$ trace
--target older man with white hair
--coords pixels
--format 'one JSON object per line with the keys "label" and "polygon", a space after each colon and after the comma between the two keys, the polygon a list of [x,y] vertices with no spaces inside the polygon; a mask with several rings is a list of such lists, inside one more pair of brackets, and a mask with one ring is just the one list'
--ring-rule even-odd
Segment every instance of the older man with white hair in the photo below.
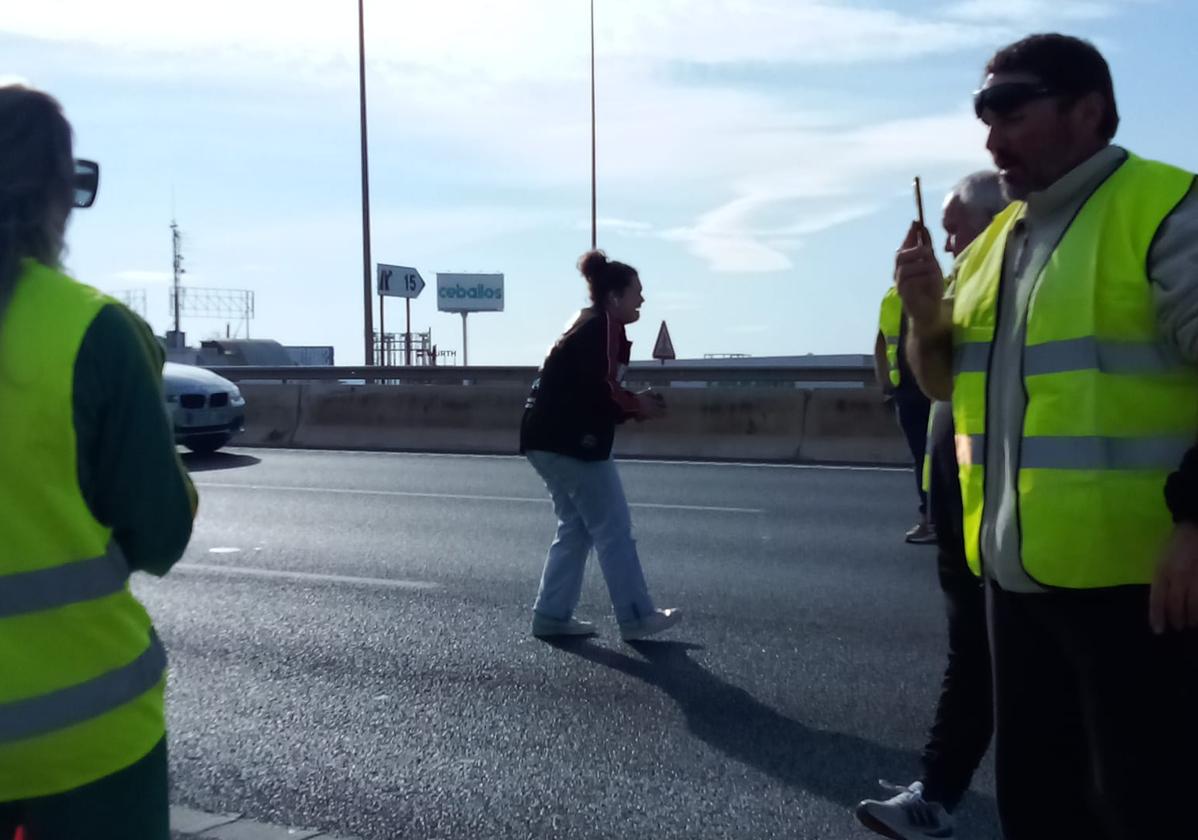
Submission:
{"label": "older man with white hair", "polygon": [[[980,581],[968,568],[964,547],[962,503],[955,449],[951,403],[933,403],[928,433],[927,478],[931,519],[936,523],[940,583],[946,599],[948,619],[948,659],[933,725],[921,757],[922,777],[905,788],[892,786],[896,795],[886,800],[867,800],[858,805],[857,816],[861,823],[878,833],[893,838],[952,838],[954,829],[952,813],[969,788],[972,776],[989,746],[993,730],[990,667],[985,616],[985,593]],[[944,202],[942,223],[946,233],[945,249],[956,260],[1008,203],[996,171],[980,171],[961,179],[948,194]]]}

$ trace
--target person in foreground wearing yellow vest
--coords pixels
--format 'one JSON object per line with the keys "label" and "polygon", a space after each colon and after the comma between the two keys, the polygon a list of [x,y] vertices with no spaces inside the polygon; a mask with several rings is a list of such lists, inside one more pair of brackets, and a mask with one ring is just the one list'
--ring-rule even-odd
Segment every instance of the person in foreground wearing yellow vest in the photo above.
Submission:
{"label": "person in foreground wearing yellow vest", "polygon": [[22,825],[29,840],[167,840],[169,833],[164,707],[165,655],[146,612],[129,591],[128,578],[134,569],[164,575],[183,552],[190,537],[197,497],[178,457],[162,405],[162,351],[146,325],[124,307],[65,275],[59,267],[71,206],[90,206],[98,181],[98,166],[73,159],[71,130],[56,100],[38,91],[11,84],[0,88],[0,839]]}
{"label": "person in foreground wearing yellow vest", "polygon": [[936,541],[934,526],[928,512],[928,498],[922,482],[924,467],[927,430],[931,403],[927,396],[920,390],[907,362],[903,339],[906,334],[902,303],[893,284],[888,289],[881,302],[874,356],[875,374],[887,399],[893,401],[899,425],[904,434],[914,461],[914,473],[919,502],[919,520],[905,535],[906,542],[916,544],[930,544]]}
{"label": "person in foreground wearing yellow vest", "polygon": [[[891,786],[895,795],[885,800],[864,800],[855,811],[859,822],[881,835],[909,840],[928,837],[945,838],[954,837],[954,812],[970,787],[973,775],[989,747],[993,730],[990,666],[986,627],[984,590],[967,565],[962,532],[962,506],[953,436],[951,403],[939,401],[932,404],[925,464],[925,484],[931,517],[937,523],[938,575],[948,611],[948,659],[931,729],[921,756],[921,778],[905,787]],[[996,171],[979,171],[960,180],[945,198],[942,223],[946,232],[945,248],[957,264],[967,248],[1008,204]]]}
{"label": "person in foreground wearing yellow vest", "polygon": [[995,700],[998,805],[1005,835],[1013,840],[1076,838],[1111,840],[1194,838],[1198,830],[1190,798],[1198,778],[1198,483],[1192,449],[1198,436],[1198,195],[1193,174],[1110,145],[1119,121],[1108,64],[1091,44],[1061,35],[1037,35],[1002,49],[989,61],[975,110],[989,129],[988,147],[1013,202],[973,244],[958,267],[952,300],[943,300],[941,272],[916,223],[896,259],[896,281],[910,320],[910,359],[921,386],[935,397],[952,400],[963,498],[965,547],[971,568],[986,579]]}

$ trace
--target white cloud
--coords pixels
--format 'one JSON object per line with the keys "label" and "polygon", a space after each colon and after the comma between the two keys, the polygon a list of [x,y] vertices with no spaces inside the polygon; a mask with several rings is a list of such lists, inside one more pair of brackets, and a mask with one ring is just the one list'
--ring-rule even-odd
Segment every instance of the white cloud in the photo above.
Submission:
{"label": "white cloud", "polygon": [[1115,15],[1118,11],[1116,4],[1105,0],[962,0],[948,6],[945,11],[947,16],[963,21],[991,23],[1019,23],[1026,27],[1050,19],[1061,21],[1083,21],[1103,19]]}
{"label": "white cloud", "polygon": [[[597,11],[597,42],[602,55],[705,62],[778,61],[809,63],[875,62],[961,49],[986,37],[986,29],[972,23],[919,17],[908,12],[833,0],[606,0]],[[119,9],[85,0],[43,0],[6,9],[0,32],[166,53],[193,50],[218,50],[231,57],[242,52],[326,61],[356,57],[357,16],[351,3],[296,3],[291,0],[209,0],[203,4],[144,0],[122,0]],[[501,2],[443,0],[437,3],[366,3],[367,54],[379,60],[435,69],[448,76],[485,71],[492,80],[586,74],[588,7],[584,0],[505,0]]]}
{"label": "white cloud", "polygon": [[689,251],[707,263],[709,269],[716,272],[759,273],[782,271],[792,267],[793,263],[789,256],[772,243],[756,238],[749,232],[740,233],[734,232],[726,233],[703,231],[696,228],[677,228],[665,231],[661,235],[663,239],[686,243]]}
{"label": "white cloud", "polygon": [[921,174],[929,188],[928,207],[934,212],[939,203],[935,191],[952,183],[964,173],[987,165],[980,127],[966,110],[948,114],[892,121],[830,132],[795,129],[741,150],[742,175],[734,180],[735,197],[700,214],[693,223],[654,231],[653,236],[684,244],[689,252],[704,260],[714,272],[761,273],[783,271],[793,267],[792,254],[801,247],[803,239],[874,214],[897,195],[906,194],[912,175]]}
{"label": "white cloud", "polygon": [[709,300],[698,294],[693,292],[664,290],[660,291],[653,287],[647,294],[655,309],[666,313],[675,314],[700,311],[709,305]]}
{"label": "white cloud", "polygon": [[[981,130],[969,109],[884,122],[859,114],[831,128],[821,114],[814,118],[794,102],[751,89],[676,87],[636,64],[610,72],[601,89],[599,107],[599,193],[604,229],[628,236],[652,235],[682,244],[715,270],[757,272],[786,270],[801,239],[868,215],[906,189],[913,175],[922,174],[931,189],[953,182],[965,172],[987,165]],[[437,96],[424,87],[417,102],[408,96],[415,81],[396,77],[389,108],[406,109],[412,131],[435,130],[455,142],[478,141],[462,150],[485,176],[504,186],[576,190],[589,176],[589,116],[578,85],[544,82],[509,87],[501,98],[478,97],[465,105],[448,90]],[[700,209],[690,219],[657,215],[650,220],[636,194],[669,203],[671,196]],[[536,124],[535,133],[519,128]]]}
{"label": "white cloud", "polygon": [[[400,248],[404,253],[453,252],[486,240],[507,237],[553,223],[558,217],[552,211],[515,205],[463,205],[449,208],[375,209],[371,215],[372,249],[376,258],[384,262],[411,257],[391,256]],[[211,246],[222,253],[242,253],[251,249],[261,250],[260,242],[285,243],[289,240],[315,241],[328,240],[360,241],[360,217],[335,214],[315,214],[298,221],[291,218],[264,221],[243,232],[224,233],[220,242]],[[484,265],[477,270],[489,270]]]}
{"label": "white cloud", "polygon": [[684,59],[711,63],[780,61],[804,64],[835,64],[857,62],[879,62],[960,49],[986,36],[982,28],[957,22],[923,19],[909,13],[831,0],[659,0],[653,3],[623,0],[606,31],[610,36],[605,48],[622,54],[664,60]]}
{"label": "white cloud", "polygon": [[[630,236],[644,235],[653,230],[653,226],[650,222],[616,218],[608,218],[600,217],[595,220],[597,230],[606,231],[621,235]],[[588,231],[592,228],[590,219],[577,221],[574,229]]]}
{"label": "white cloud", "polygon": [[[647,222],[613,218],[598,218],[595,225],[600,229],[616,232],[629,233],[643,233],[652,229],[652,225]],[[589,228],[589,222],[585,224]]]}
{"label": "white cloud", "polygon": [[[834,0],[604,0],[597,11],[599,56],[598,125],[602,228],[626,236],[652,236],[678,244],[719,272],[774,272],[791,268],[805,238],[870,215],[903,191],[916,173],[933,189],[987,163],[977,123],[967,110],[887,121],[847,108],[835,122],[805,105],[801,92],[819,83],[819,71],[798,66],[891,62],[994,45],[1034,20],[1082,20],[1113,14],[1114,2],[1092,0],[960,0],[923,16],[893,2],[889,7]],[[513,187],[533,193],[577,189],[589,174],[586,0],[454,0],[417,4],[367,1],[373,143],[388,134],[426,141],[448,159],[466,160],[480,187]],[[7,9],[0,30],[53,40],[89,42],[113,49],[133,74],[185,64],[187,73],[294,78],[294,85],[356,86],[356,16],[352,4],[297,4],[280,0],[210,0],[205,4],[123,0],[120,14],[89,0],[44,0]],[[551,216],[535,209],[467,208],[413,210],[383,227],[381,214],[374,224],[382,251],[387,231],[400,231],[406,241],[465,243],[500,224],[521,229],[542,224]],[[747,86],[677,85],[665,70],[676,64],[783,63],[797,74],[794,89],[784,97]],[[635,196],[638,191],[666,206],[650,218]]]}
{"label": "white cloud", "polygon": [[173,276],[170,272],[157,270],[128,269],[112,272],[111,279],[118,282],[139,285],[162,285],[173,281]]}
{"label": "white cloud", "polygon": [[[691,253],[705,260],[713,271],[744,273],[762,273],[786,270],[794,266],[790,254],[802,246],[802,237],[824,231],[843,223],[870,215],[878,209],[874,204],[828,210],[814,207],[807,215],[788,207],[790,196],[773,194],[743,196],[702,215],[694,226],[669,229],[659,234],[662,238],[685,243]],[[762,226],[754,223],[754,212],[774,210],[797,213],[795,220],[780,227]]]}

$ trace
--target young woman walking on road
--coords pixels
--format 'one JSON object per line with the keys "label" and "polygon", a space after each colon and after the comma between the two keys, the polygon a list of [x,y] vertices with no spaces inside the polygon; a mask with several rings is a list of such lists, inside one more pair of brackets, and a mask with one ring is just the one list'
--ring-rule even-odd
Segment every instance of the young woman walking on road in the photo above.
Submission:
{"label": "young woman walking on road", "polygon": [[630,512],[611,452],[616,425],[630,419],[640,421],[663,417],[666,408],[659,394],[630,392],[619,384],[622,370],[629,362],[631,345],[625,334],[625,326],[638,320],[644,299],[639,274],[627,264],[609,260],[601,250],[584,253],[578,266],[587,283],[592,305],[582,310],[549,352],[528,398],[521,428],[521,450],[549,488],[558,522],[556,536],[549,550],[533,612],[532,634],[539,637],[595,634],[595,625],[572,617],[581,594],[587,555],[595,547],[624,641],[647,638],[672,626],[681,618],[678,609],[656,610],[648,591],[632,534]]}

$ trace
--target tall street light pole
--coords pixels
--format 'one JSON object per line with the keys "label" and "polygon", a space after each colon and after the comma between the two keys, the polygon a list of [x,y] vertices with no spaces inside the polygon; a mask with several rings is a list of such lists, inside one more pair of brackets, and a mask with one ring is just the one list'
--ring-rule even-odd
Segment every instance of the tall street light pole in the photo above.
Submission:
{"label": "tall street light pole", "polygon": [[367,117],[364,30],[364,0],[358,0],[359,46],[360,133],[361,153],[362,207],[364,338],[364,364],[370,366],[374,361],[374,344],[370,228],[369,193],[369,176],[367,142]]}
{"label": "tall street light pole", "polygon": [[597,248],[597,209],[596,186],[596,135],[595,84],[595,47],[594,24],[594,0],[590,1],[590,38],[591,60],[591,189],[591,213],[592,217],[591,236],[591,250]]}

